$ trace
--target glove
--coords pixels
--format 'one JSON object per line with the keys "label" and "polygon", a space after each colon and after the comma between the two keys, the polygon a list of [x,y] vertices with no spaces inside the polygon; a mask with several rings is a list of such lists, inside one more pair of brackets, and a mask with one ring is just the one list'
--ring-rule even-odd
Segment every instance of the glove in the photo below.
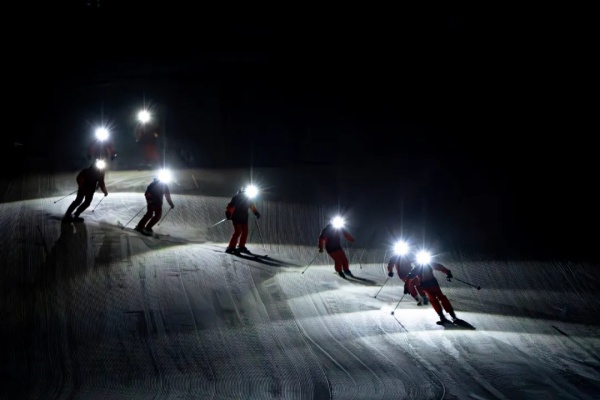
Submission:
{"label": "glove", "polygon": [[389,272],[388,275],[389,277],[393,277],[394,275],[394,273],[393,272]]}
{"label": "glove", "polygon": [[175,208],[174,204],[172,204],[170,205],[171,209],[174,209]]}
{"label": "glove", "polygon": [[225,214],[227,220],[230,220],[231,218],[231,213],[228,211],[226,211]]}
{"label": "glove", "polygon": [[105,198],[108,194],[108,192],[105,192],[104,194]]}
{"label": "glove", "polygon": [[402,293],[407,294],[409,293],[408,282],[405,282],[404,287],[404,292]]}
{"label": "glove", "polygon": [[258,211],[254,214],[257,219],[260,219],[261,215]]}
{"label": "glove", "polygon": [[319,248],[319,253],[322,253],[323,252],[323,248]]}
{"label": "glove", "polygon": [[114,154],[110,157],[110,160],[114,160],[116,158],[117,154],[116,153]]}
{"label": "glove", "polygon": [[451,282],[451,280],[453,277],[453,276],[450,270],[448,270],[446,280],[447,278],[447,281]]}

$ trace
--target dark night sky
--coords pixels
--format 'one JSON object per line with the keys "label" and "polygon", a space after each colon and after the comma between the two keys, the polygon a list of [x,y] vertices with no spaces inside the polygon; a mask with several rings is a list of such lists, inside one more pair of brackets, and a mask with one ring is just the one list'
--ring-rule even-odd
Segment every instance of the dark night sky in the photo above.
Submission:
{"label": "dark night sky", "polygon": [[371,174],[369,188],[395,196],[399,173],[406,182],[418,182],[420,202],[425,198],[432,217],[454,227],[466,224],[475,244],[479,234],[488,238],[504,236],[537,248],[564,248],[564,253],[585,252],[594,256],[595,236],[586,232],[599,221],[594,189],[597,171],[591,126],[587,122],[591,108],[579,91],[586,83],[585,53],[580,52],[584,27],[556,16],[453,8],[373,14],[346,15],[340,11],[314,20],[299,14],[254,14],[245,18],[185,10],[189,18],[182,20],[180,11],[136,15],[131,9],[120,9],[105,2],[103,11],[72,8],[43,38],[15,48],[14,74],[23,78],[14,93],[17,104],[33,106],[45,103],[50,105],[36,120],[22,116],[27,126],[20,139],[40,149],[69,154],[89,121],[97,118],[100,105],[121,131],[128,132],[127,120],[144,96],[167,107],[169,131],[177,145],[195,148],[202,167],[249,166],[249,150],[253,145],[255,166],[285,166],[290,164],[359,165]]}

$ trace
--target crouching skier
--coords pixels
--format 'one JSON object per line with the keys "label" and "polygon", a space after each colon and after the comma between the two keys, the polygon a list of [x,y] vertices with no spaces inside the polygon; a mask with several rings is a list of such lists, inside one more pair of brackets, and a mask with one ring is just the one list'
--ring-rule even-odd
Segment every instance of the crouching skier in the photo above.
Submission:
{"label": "crouching skier", "polygon": [[[68,208],[63,218],[63,222],[80,222],[84,220],[79,216],[83,211],[89,207],[93,199],[94,193],[99,186],[106,197],[108,194],[105,184],[105,173],[104,169],[106,164],[103,160],[98,160],[87,168],[82,170],[77,176],[76,179],[78,186],[77,195],[75,199]],[[74,215],[70,214],[75,210]]]}
{"label": "crouching skier", "polygon": [[165,197],[172,210],[174,207],[171,197],[169,188],[166,182],[164,182],[155,177],[152,183],[147,188],[145,192],[145,196],[147,203],[147,211],[134,229],[139,232],[147,236],[151,236],[153,233],[152,227],[159,221],[162,215],[163,197]]}
{"label": "crouching skier", "polygon": [[416,287],[422,289],[427,295],[432,306],[440,318],[439,324],[449,322],[444,313],[444,309],[452,318],[454,322],[458,320],[452,305],[448,299],[443,293],[436,278],[433,273],[434,270],[445,273],[448,281],[453,277],[452,272],[441,264],[432,262],[418,265],[408,274],[404,292],[407,293],[411,290],[408,287],[410,280],[414,280]]}

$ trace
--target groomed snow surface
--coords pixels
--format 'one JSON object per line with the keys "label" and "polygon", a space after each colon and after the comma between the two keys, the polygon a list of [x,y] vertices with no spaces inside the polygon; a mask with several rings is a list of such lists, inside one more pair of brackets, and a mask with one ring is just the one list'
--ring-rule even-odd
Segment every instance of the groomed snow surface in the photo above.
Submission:
{"label": "groomed snow surface", "polygon": [[[152,179],[150,171],[117,171],[107,173],[108,198],[98,191],[90,208],[82,214],[85,223],[61,224],[60,218],[75,195],[62,199],[76,188],[73,175],[32,175],[2,184],[0,211],[1,399],[12,399],[570,399],[598,399],[600,391],[600,331],[598,327],[600,271],[591,265],[570,263],[501,262],[467,254],[442,253],[437,258],[460,279],[481,286],[480,290],[437,274],[442,289],[453,304],[458,315],[476,330],[440,326],[431,305],[419,306],[407,295],[400,304],[403,284],[396,276],[388,280],[383,261],[389,257],[384,248],[348,247],[353,274],[366,280],[345,281],[334,273],[332,260],[316,251],[316,239],[326,220],[320,204],[297,204],[261,199],[256,202],[263,216],[257,223],[251,218],[250,251],[271,256],[266,259],[236,257],[223,252],[232,230],[229,221],[208,228],[224,217],[224,206],[235,191],[228,185],[221,196],[209,195],[202,189],[218,186],[218,172],[179,171],[171,188],[176,206],[155,229],[158,239],[130,231],[145,212],[143,191]],[[314,263],[302,273],[316,255]]]}

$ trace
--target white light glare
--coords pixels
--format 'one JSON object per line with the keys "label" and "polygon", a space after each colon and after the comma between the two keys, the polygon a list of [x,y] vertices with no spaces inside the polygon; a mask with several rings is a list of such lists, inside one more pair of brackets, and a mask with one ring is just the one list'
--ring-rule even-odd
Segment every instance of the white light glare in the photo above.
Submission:
{"label": "white light glare", "polygon": [[95,134],[97,138],[98,139],[102,141],[106,140],[109,136],[109,130],[103,127],[101,127],[96,129]]}
{"label": "white light glare", "polygon": [[259,191],[257,187],[253,185],[248,185],[250,186],[247,186],[245,191],[247,196],[251,199],[257,196]]}
{"label": "white light glare", "polygon": [[99,169],[104,169],[106,166],[106,164],[104,160],[100,159],[96,161],[96,167]]}
{"label": "white light glare", "polygon": [[331,221],[331,222],[334,227],[334,228],[338,229],[342,228],[345,224],[345,222],[343,218],[339,216],[335,216]]}
{"label": "white light glare", "polygon": [[429,264],[431,261],[431,257],[430,253],[424,250],[420,250],[416,255],[416,260],[418,264],[422,265]]}
{"label": "white light glare", "polygon": [[405,255],[408,253],[409,247],[407,243],[403,241],[398,241],[394,246],[394,250],[396,254],[401,255]]}
{"label": "white light glare", "polygon": [[164,169],[160,171],[158,175],[158,178],[161,182],[168,183],[171,181],[171,175],[170,171]]}
{"label": "white light glare", "polygon": [[150,114],[147,110],[143,110],[138,113],[138,119],[141,123],[145,123],[149,121],[150,119]]}

